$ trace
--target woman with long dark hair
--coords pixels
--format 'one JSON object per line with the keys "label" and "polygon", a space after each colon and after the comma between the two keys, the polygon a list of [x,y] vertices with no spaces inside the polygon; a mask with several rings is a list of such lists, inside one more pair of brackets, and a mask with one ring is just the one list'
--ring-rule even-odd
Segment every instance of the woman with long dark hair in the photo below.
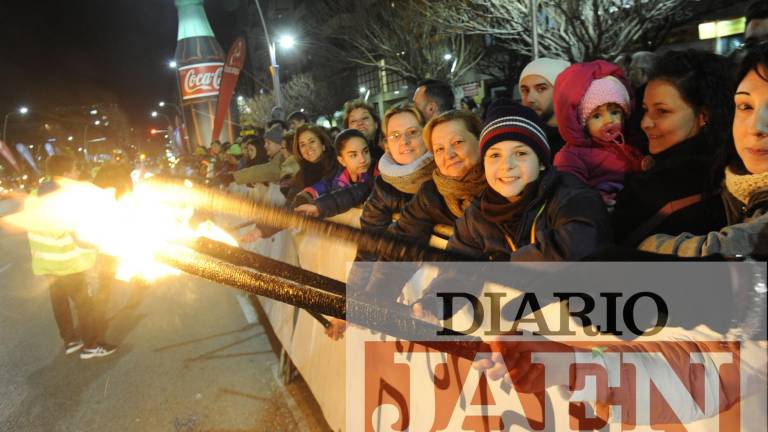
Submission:
{"label": "woman with long dark hair", "polygon": [[731,105],[735,105],[732,129],[733,143],[724,148],[722,162],[719,167],[724,174],[722,197],[726,209],[727,227],[697,236],[687,232],[677,236],[655,235],[643,241],[639,248],[647,251],[691,257],[719,254],[726,256],[747,255],[768,256],[768,44],[763,43],[747,53],[740,68]]}
{"label": "woman with long dark hair", "polygon": [[675,235],[685,232],[701,234],[721,228],[726,223],[723,206],[719,196],[719,186],[723,172],[713,172],[712,167],[715,156],[729,141],[730,121],[733,111],[729,86],[732,66],[729,60],[719,55],[701,51],[671,51],[658,58],[652,70],[643,98],[645,113],[640,125],[648,138],[649,155],[643,162],[643,171],[628,177],[623,190],[617,196],[613,218],[616,241],[627,246],[635,246],[651,234],[660,233]]}

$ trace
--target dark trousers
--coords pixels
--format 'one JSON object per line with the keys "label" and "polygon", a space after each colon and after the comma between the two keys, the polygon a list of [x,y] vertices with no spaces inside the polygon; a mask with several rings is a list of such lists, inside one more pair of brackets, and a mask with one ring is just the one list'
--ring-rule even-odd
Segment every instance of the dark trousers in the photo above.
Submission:
{"label": "dark trousers", "polygon": [[111,296],[112,286],[114,279],[117,266],[117,260],[110,256],[100,254],[97,261],[98,281],[98,290],[93,297],[93,316],[96,342],[101,343],[106,342],[107,322],[107,311]]}
{"label": "dark trousers", "polygon": [[[53,312],[61,337],[66,343],[82,339],[86,346],[93,346],[97,343],[93,317],[93,302],[88,293],[85,272],[53,277],[49,289]],[[78,318],[80,335],[74,327],[73,315],[70,305],[70,299],[74,305]]]}

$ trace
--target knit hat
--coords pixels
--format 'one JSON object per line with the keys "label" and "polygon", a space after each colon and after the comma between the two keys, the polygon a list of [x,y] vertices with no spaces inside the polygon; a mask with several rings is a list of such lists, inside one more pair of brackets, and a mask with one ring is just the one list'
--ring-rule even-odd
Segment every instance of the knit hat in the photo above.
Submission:
{"label": "knit hat", "polygon": [[531,109],[507,99],[502,99],[495,102],[489,107],[484,126],[480,136],[481,157],[483,157],[488,149],[495,144],[504,141],[517,141],[526,144],[537,154],[539,161],[547,167],[551,166],[551,153],[542,122],[539,116]]}
{"label": "knit hat", "polygon": [[583,127],[586,123],[586,120],[595,109],[604,104],[613,103],[619,104],[627,116],[630,112],[630,98],[628,90],[618,79],[613,76],[606,76],[593,81],[588,88],[579,107],[579,119]]}
{"label": "knit hat", "polygon": [[553,86],[558,75],[570,65],[570,63],[563,60],[547,58],[539,58],[527,64],[519,76],[519,82],[528,75],[538,75],[543,77],[548,80]]}
{"label": "knit hat", "polygon": [[349,139],[353,137],[357,137],[362,139],[367,142],[368,142],[365,136],[362,132],[357,129],[352,128],[348,128],[341,131],[336,137],[334,141],[334,148],[338,156],[340,153],[340,146]]}
{"label": "knit hat", "polygon": [[265,132],[264,137],[267,140],[271,141],[275,143],[281,144],[283,140],[283,135],[284,131],[282,126],[276,122],[270,129]]}

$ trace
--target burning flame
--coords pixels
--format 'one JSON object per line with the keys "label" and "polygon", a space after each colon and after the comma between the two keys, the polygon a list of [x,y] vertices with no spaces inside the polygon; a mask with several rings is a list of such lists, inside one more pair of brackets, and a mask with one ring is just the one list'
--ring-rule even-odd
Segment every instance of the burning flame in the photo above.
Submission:
{"label": "burning flame", "polygon": [[7,216],[4,221],[27,230],[64,230],[74,232],[79,242],[97,249],[102,253],[116,257],[119,263],[116,277],[122,280],[129,280],[134,277],[152,280],[168,275],[179,275],[179,271],[155,260],[156,254],[173,252],[173,245],[188,244],[199,237],[206,237],[232,245],[237,246],[237,242],[230,234],[210,221],[203,222],[194,230],[190,223],[195,209],[180,198],[179,189],[190,191],[193,184],[185,182],[184,188],[171,188],[138,179],[134,190],[115,200],[113,189],[102,189],[92,184],[59,178],[60,189],[40,197],[30,196],[26,199],[23,211]]}

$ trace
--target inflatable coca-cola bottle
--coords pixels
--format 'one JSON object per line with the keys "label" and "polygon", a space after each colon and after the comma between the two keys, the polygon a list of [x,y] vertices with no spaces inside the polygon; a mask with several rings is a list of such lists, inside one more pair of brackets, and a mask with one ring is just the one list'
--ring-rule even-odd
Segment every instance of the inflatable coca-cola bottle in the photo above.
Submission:
{"label": "inflatable coca-cola bottle", "polygon": [[[198,145],[210,147],[211,137],[216,106],[224,67],[225,53],[215,38],[203,8],[203,0],[175,0],[179,19],[177,43],[175,58],[177,65],[182,108],[185,115],[187,131],[192,150]],[[228,112],[219,138],[220,142],[233,141],[233,130],[229,112]]]}

